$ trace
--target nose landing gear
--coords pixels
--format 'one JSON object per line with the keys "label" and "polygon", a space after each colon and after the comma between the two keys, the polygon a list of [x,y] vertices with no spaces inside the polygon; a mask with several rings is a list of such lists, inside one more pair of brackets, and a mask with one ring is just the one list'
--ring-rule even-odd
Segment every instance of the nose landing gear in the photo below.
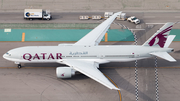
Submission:
{"label": "nose landing gear", "polygon": [[20,65],[22,64],[18,64],[18,69],[21,69],[22,66]]}
{"label": "nose landing gear", "polygon": [[18,65],[18,67],[17,65],[18,69],[21,69],[22,66],[21,66],[20,62],[13,62]]}

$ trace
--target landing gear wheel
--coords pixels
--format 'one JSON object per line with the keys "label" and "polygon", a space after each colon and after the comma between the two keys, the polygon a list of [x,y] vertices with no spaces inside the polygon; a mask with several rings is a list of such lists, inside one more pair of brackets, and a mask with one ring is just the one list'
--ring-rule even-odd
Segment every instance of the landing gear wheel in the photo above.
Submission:
{"label": "landing gear wheel", "polygon": [[22,65],[21,67],[21,64],[18,64],[18,68],[21,69]]}

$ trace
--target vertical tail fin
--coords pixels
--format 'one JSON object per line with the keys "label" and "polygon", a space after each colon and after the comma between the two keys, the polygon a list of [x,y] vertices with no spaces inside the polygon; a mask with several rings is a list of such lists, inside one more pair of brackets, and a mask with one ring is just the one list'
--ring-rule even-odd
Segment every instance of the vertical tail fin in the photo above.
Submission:
{"label": "vertical tail fin", "polygon": [[176,36],[177,35],[169,35],[166,42],[164,46],[164,48],[168,48],[169,46]]}
{"label": "vertical tail fin", "polygon": [[170,22],[167,23],[162,27],[151,37],[142,45],[145,46],[158,46],[162,48],[164,47],[169,34],[172,28],[174,23]]}

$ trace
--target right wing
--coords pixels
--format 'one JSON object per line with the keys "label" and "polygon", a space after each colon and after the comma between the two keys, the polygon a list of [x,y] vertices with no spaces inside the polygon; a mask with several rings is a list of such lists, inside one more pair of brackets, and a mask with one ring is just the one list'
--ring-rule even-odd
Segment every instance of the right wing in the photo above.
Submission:
{"label": "right wing", "polygon": [[111,24],[117,16],[118,15],[122,12],[118,12],[114,14],[109,18],[99,25],[94,29],[78,41],[73,45],[81,45],[94,46],[99,44],[105,34],[108,30]]}
{"label": "right wing", "polygon": [[96,68],[100,65],[99,64],[93,61],[76,60],[71,59],[73,60],[63,60],[63,63],[69,66],[85,75],[91,78],[105,86],[111,89],[117,90],[121,90],[115,86],[105,77],[103,73],[102,73]]}

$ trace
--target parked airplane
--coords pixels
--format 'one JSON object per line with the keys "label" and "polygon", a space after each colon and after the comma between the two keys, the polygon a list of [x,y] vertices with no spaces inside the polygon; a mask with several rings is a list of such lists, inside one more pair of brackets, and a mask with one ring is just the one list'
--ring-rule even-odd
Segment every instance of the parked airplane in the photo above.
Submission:
{"label": "parked airplane", "polygon": [[101,41],[103,37],[108,30],[111,24],[120,12],[118,12],[113,15],[98,26],[81,39],[75,43],[73,44],[60,44],[57,46],[29,46],[17,48],[11,50],[4,54],[3,57],[8,60],[15,62],[19,66],[17,67],[21,68],[21,64],[19,63],[37,63],[44,62],[42,63],[50,62],[54,62],[67,65],[67,67],[57,67],[56,70],[56,74],[58,78],[69,78],[73,75],[74,75],[76,71],[78,71],[87,76],[91,78],[105,86],[111,89],[118,90],[120,89],[116,87],[98,70],[100,64],[112,62],[125,62],[143,59],[154,57],[156,56],[162,58],[171,62],[175,62],[176,60],[167,53],[174,51],[172,50],[174,49],[168,47],[172,41],[175,37],[174,35],[169,35],[171,29],[174,23],[170,22],[167,23],[162,27],[150,38],[141,46],[139,45],[98,45]]}

